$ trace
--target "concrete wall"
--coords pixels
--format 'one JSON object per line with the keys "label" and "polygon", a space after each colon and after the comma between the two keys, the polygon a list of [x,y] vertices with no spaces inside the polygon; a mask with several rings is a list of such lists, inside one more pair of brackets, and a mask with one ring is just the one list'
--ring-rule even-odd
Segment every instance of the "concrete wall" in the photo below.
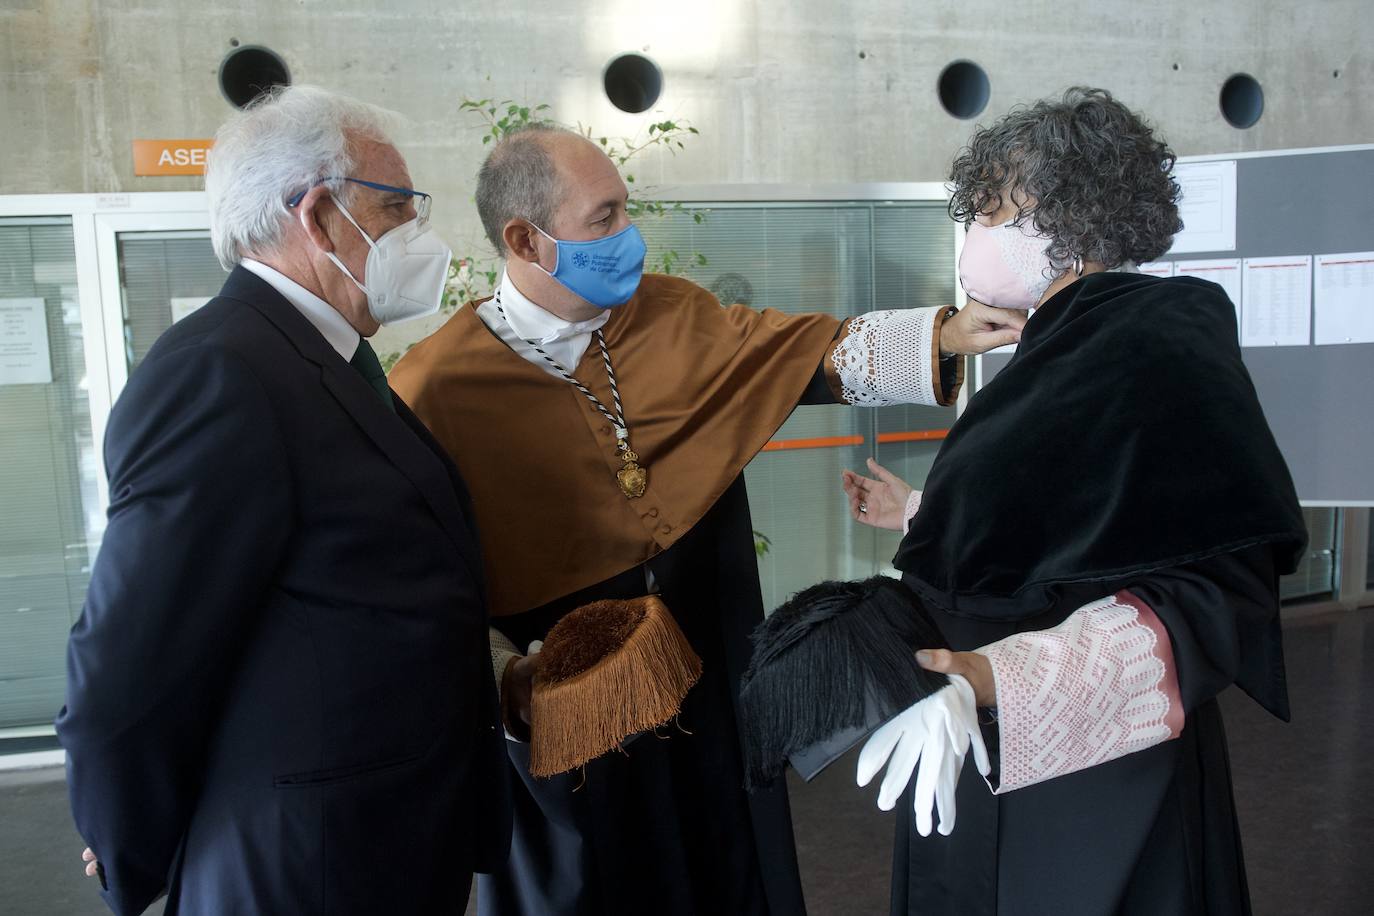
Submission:
{"label": "concrete wall", "polygon": [[[702,134],[675,158],[653,156],[635,168],[642,182],[780,182],[938,180],[972,125],[942,111],[934,88],[943,66],[960,57],[977,61],[991,77],[991,98],[981,120],[992,119],[1012,105],[1082,83],[1106,86],[1157,123],[1180,155],[1374,141],[1374,4],[1369,0],[1156,0],[959,0],[952,2],[796,0],[517,0],[487,4],[449,0],[238,0],[0,0],[0,193],[198,189],[199,179],[133,177],[131,139],[209,136],[230,108],[217,89],[217,67],[234,42],[268,45],[286,58],[295,80],[332,87],[399,110],[413,121],[400,139],[418,186],[436,194],[436,220],[460,250],[480,237],[470,207],[471,180],[483,150],[472,121],[456,111],[462,97],[491,95],[552,104],[559,119],[593,125],[597,132],[634,134],[657,116],[687,117]],[[612,56],[640,50],[663,66],[667,86],[654,111],[631,117],[612,108],[601,90],[601,71]],[[1265,115],[1251,130],[1235,130],[1220,117],[1217,92],[1228,74],[1252,73],[1265,88]]]}

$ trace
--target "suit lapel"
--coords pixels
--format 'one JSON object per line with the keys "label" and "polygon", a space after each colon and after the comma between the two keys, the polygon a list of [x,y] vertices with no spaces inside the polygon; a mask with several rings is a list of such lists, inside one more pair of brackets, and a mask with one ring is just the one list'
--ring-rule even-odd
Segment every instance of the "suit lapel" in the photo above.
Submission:
{"label": "suit lapel", "polygon": [[323,386],[378,448],[418,490],[478,581],[482,581],[476,538],[469,524],[471,512],[465,489],[457,488],[447,460],[432,450],[411,424],[419,423],[393,392],[397,413],[388,410],[360,374],[342,358],[305,317],[266,281],[239,266],[232,272],[221,294],[257,309],[283,333],[303,357],[319,366]]}
{"label": "suit lapel", "polygon": [[397,414],[387,409],[361,375],[334,353],[338,364],[321,366],[321,377],[324,385],[361,429],[412,483],[428,503],[433,512],[470,567],[473,574],[480,575],[474,563],[475,545],[470,535],[457,494],[441,461]]}

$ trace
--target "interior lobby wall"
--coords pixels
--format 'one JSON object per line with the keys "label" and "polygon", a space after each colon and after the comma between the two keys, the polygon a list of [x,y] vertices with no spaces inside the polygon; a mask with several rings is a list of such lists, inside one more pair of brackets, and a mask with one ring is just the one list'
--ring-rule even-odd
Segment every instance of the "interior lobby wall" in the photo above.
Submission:
{"label": "interior lobby wall", "polygon": [[[963,0],[951,2],[796,0],[546,0],[480,4],[433,0],[263,0],[213,3],[202,0],[0,0],[0,193],[101,192],[197,189],[201,179],[134,177],[131,140],[208,137],[231,110],[218,85],[219,63],[236,46],[263,45],[282,55],[294,82],[323,85],[398,110],[410,120],[398,138],[418,187],[435,193],[435,222],[459,244],[480,235],[470,207],[472,180],[483,150],[475,120],[457,110],[462,98],[495,97],[550,104],[558,120],[589,125],[599,134],[634,135],[656,118],[686,118],[701,131],[675,158],[653,153],[634,167],[640,183],[925,181],[944,179],[949,161],[976,122],[988,122],[1013,106],[1081,83],[1106,87],[1154,121],[1181,155],[1370,142],[1374,137],[1373,19],[1367,0],[1164,0],[1151,4],[1096,0]],[[662,67],[663,92],[651,110],[633,115],[616,110],[603,91],[602,74],[609,60],[627,51],[642,54]],[[942,108],[936,85],[947,64],[975,61],[989,78],[986,108],[971,121],[953,117]],[[1223,119],[1217,99],[1224,81],[1236,72],[1253,75],[1263,90],[1263,117],[1240,130]]]}

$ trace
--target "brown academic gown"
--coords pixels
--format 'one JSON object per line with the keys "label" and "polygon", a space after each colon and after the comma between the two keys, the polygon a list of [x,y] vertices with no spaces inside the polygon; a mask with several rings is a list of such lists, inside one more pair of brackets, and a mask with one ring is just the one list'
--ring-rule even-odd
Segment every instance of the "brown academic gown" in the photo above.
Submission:
{"label": "brown academic gown", "polygon": [[[574,387],[506,348],[468,306],[400,361],[389,381],[447,448],[472,488],[495,626],[521,647],[544,635],[563,613],[595,599],[643,596],[647,572],[705,666],[703,676],[684,701],[677,727],[646,735],[566,776],[535,780],[528,772],[528,745],[507,741],[514,777],[514,838],[507,866],[479,880],[479,906],[487,914],[796,914],[804,911],[785,787],[745,794],[736,724],[739,678],[749,657],[748,635],[763,613],[743,470],[799,403],[833,403],[837,386],[826,358],[843,325],[835,318],[723,307],[708,293],[684,279],[647,274],[634,298],[616,310],[603,330],[618,380],[632,445],[649,475],[645,496],[630,501],[617,486],[616,440],[610,424]],[[606,404],[613,403],[598,347],[592,346],[574,373]]]}

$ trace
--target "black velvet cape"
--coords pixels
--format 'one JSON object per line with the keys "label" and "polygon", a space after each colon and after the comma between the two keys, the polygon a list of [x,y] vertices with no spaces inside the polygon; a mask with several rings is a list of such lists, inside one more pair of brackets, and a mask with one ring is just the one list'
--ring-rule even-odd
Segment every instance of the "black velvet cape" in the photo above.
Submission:
{"label": "black velvet cape", "polygon": [[[1110,273],[1087,276],[1048,301],[1032,318],[1010,363],[975,397],[952,430],[928,476],[921,507],[893,562],[925,603],[951,614],[987,621],[1022,621],[1042,615],[1070,593],[1088,587],[1104,596],[1144,574],[1267,545],[1281,574],[1293,571],[1306,544],[1306,531],[1289,471],[1270,432],[1240,353],[1234,309],[1219,285],[1191,278],[1162,279],[1138,274]],[[1281,716],[1261,684],[1262,672],[1242,672],[1241,686]]]}
{"label": "black velvet cape", "polygon": [[[911,788],[897,806],[891,913],[926,916],[1248,916],[1250,909],[1218,695],[1235,682],[1274,714],[1288,718],[1278,600],[1278,573],[1292,569],[1306,539],[1295,495],[1240,358],[1233,307],[1218,286],[1201,281],[1114,274],[1087,277],[1052,298],[1033,316],[1009,365],[970,402],[931,469],[920,510],[894,561],[955,650],[971,650],[1022,631],[1051,629],[1088,602],[1126,589],[1153,609],[1169,633],[1186,720],[1180,738],[1006,794],[994,795],[972,767],[964,766],[958,788],[958,821],[952,836],[921,837],[912,829]],[[983,727],[997,777],[999,741],[996,724]]]}

